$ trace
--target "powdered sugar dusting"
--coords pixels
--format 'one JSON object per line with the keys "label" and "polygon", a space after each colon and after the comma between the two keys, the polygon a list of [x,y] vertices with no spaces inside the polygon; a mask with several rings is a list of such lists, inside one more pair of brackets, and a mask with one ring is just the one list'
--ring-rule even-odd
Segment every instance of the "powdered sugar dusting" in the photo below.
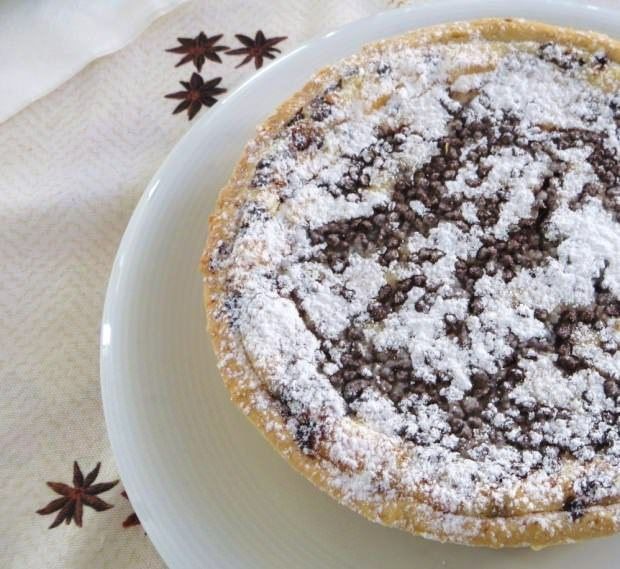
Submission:
{"label": "powdered sugar dusting", "polygon": [[[605,72],[590,54],[563,46],[522,43],[500,45],[478,41],[410,48],[388,44],[380,57],[349,60],[338,67],[341,77],[297,114],[268,145],[250,156],[257,169],[234,241],[220,244],[210,269],[225,275],[226,294],[215,299],[268,393],[280,402],[287,427],[305,453],[320,460],[344,501],[384,502],[404,496],[426,496],[429,504],[419,504],[421,517],[435,510],[453,513],[440,530],[446,535],[480,531],[461,516],[500,511],[507,515],[535,513],[565,498],[565,488],[556,481],[566,477],[574,482],[564,516],[580,517],[581,509],[617,497],[620,485],[613,471],[619,464],[620,330],[620,236],[615,96],[590,83],[592,72]],[[266,407],[262,395],[255,406]]]}

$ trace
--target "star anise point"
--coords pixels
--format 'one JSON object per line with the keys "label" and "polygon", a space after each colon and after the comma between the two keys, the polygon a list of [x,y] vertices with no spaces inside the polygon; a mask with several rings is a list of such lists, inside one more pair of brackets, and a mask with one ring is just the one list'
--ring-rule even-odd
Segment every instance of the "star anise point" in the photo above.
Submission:
{"label": "star anise point", "polygon": [[266,38],[262,30],[258,30],[254,38],[241,34],[236,34],[235,37],[244,47],[237,48],[226,51],[227,55],[245,55],[244,59],[236,66],[237,68],[254,59],[255,69],[262,67],[264,58],[273,59],[276,57],[275,53],[281,53],[281,50],[274,46],[288,38],[285,36],[279,36],[271,38]]}
{"label": "star anise point", "polygon": [[[132,526],[142,525],[136,513],[132,512],[122,523],[122,526],[125,528],[134,527]],[[121,491],[121,495],[129,501],[129,498],[126,491]]]}
{"label": "star anise point", "polygon": [[78,527],[82,527],[83,517],[83,506],[86,505],[98,511],[102,511],[114,507],[95,496],[114,487],[119,481],[117,480],[103,483],[93,484],[99,474],[100,462],[85,478],[76,460],[73,466],[73,487],[64,483],[48,481],[47,484],[53,491],[62,496],[53,500],[44,507],[35,512],[41,515],[46,515],[58,512],[49,529],[55,528],[64,521],[68,526],[73,520]]}
{"label": "star anise point", "polygon": [[193,119],[203,106],[212,107],[217,101],[217,96],[226,92],[228,90],[218,86],[223,78],[219,77],[213,78],[205,82],[199,73],[194,72],[191,77],[189,82],[185,81],[181,81],[182,86],[187,90],[164,95],[166,98],[182,100],[172,112],[174,114],[187,110],[188,114],[188,120]]}
{"label": "star anise point", "polygon": [[204,64],[207,59],[217,63],[223,63],[218,52],[224,52],[228,50],[229,46],[219,45],[217,44],[224,35],[220,34],[208,37],[204,32],[200,32],[195,38],[176,38],[180,45],[176,47],[167,49],[167,52],[184,55],[177,63],[174,67],[178,67],[192,61],[199,72]]}

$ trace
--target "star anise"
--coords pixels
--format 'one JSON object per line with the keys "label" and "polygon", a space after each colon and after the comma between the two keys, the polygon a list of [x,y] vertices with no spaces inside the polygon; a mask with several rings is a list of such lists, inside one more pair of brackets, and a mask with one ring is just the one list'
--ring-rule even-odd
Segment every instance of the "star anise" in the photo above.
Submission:
{"label": "star anise", "polygon": [[286,36],[276,37],[267,39],[262,30],[258,30],[255,35],[254,39],[242,34],[236,34],[236,37],[245,47],[233,49],[226,52],[229,55],[247,55],[236,67],[239,67],[254,59],[256,69],[260,68],[263,64],[263,58],[275,59],[275,52],[280,53],[280,49],[273,47],[288,38]]}
{"label": "star anise", "polygon": [[226,92],[226,88],[217,87],[221,81],[221,77],[217,77],[205,82],[199,74],[194,72],[189,82],[185,81],[179,82],[186,90],[165,95],[166,98],[175,99],[180,99],[183,101],[173,110],[173,114],[181,112],[187,109],[188,113],[188,119],[190,120],[196,115],[203,105],[209,107],[213,106],[217,101],[216,96]]}
{"label": "star anise", "polygon": [[[141,525],[141,523],[136,513],[133,512],[123,521],[122,526],[126,528],[134,526]],[[125,491],[121,491],[121,495],[129,501],[129,497]]]}
{"label": "star anise", "polygon": [[223,63],[218,52],[229,50],[228,46],[221,45],[217,45],[218,41],[223,37],[222,33],[209,38],[204,32],[200,32],[195,38],[188,38],[180,37],[176,39],[181,45],[177,47],[165,50],[168,52],[184,55],[176,65],[178,67],[192,60],[198,71],[201,71],[203,65],[206,59],[219,63]]}
{"label": "star anise", "polygon": [[82,527],[83,508],[84,504],[99,512],[114,507],[100,499],[96,495],[109,490],[117,484],[118,480],[103,483],[93,484],[99,473],[101,463],[97,463],[95,467],[85,478],[77,462],[73,464],[73,487],[59,482],[46,482],[51,489],[62,497],[51,501],[48,505],[35,512],[41,515],[47,515],[59,511],[49,529],[55,528],[64,521],[69,525],[73,519],[77,527]]}

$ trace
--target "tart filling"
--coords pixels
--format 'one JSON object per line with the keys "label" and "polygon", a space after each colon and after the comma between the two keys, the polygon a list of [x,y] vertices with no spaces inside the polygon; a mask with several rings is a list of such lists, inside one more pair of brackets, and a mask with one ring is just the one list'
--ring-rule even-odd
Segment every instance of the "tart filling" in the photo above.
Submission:
{"label": "tart filling", "polygon": [[[329,486],[345,504],[366,504],[379,520],[390,505],[408,497],[437,511],[476,519],[560,511],[563,520],[578,521],[589,507],[617,502],[620,447],[620,195],[618,66],[607,53],[552,41],[491,41],[474,33],[465,41],[408,43],[394,39],[332,68],[315,91],[278,126],[251,143],[230,210],[217,221],[226,227],[208,249],[205,266],[211,317],[226,327],[224,367],[230,358],[247,363],[229,376],[250,391],[245,408],[274,410],[278,418],[263,425],[276,438],[293,438],[298,450],[323,472]],[[481,530],[454,520],[426,533],[448,538]]]}

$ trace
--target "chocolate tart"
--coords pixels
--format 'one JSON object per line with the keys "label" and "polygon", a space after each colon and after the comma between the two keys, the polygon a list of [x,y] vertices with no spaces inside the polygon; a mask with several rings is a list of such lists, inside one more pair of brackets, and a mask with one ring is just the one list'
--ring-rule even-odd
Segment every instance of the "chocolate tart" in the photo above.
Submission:
{"label": "chocolate tart", "polygon": [[202,263],[208,324],[222,375],[234,402],[295,469],[343,504],[371,520],[434,539],[472,545],[539,547],[618,532],[620,524],[620,165],[618,161],[620,112],[620,43],[603,36],[526,21],[490,19],[423,29],[367,46],[358,54],[321,71],[260,127],[218,198]]}

